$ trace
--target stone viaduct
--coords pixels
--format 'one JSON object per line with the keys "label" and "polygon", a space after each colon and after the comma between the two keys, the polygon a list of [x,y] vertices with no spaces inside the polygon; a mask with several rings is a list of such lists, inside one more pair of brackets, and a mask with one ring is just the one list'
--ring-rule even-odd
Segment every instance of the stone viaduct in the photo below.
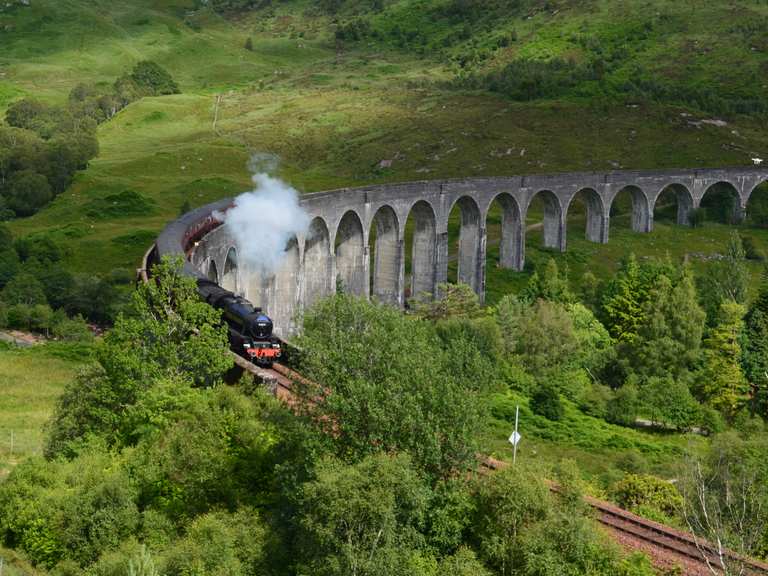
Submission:
{"label": "stone viaduct", "polygon": [[[486,221],[490,207],[496,202],[501,207],[502,221],[499,266],[521,271],[525,258],[525,221],[531,202],[538,197],[543,201],[543,245],[562,251],[566,250],[566,216],[576,196],[581,197],[586,208],[586,239],[601,243],[608,243],[611,206],[618,194],[626,190],[632,200],[632,228],[640,234],[652,231],[655,202],[665,190],[673,191],[677,199],[677,223],[687,225],[690,211],[699,206],[703,197],[718,184],[729,187],[743,216],[752,191],[768,179],[768,168],[732,168],[664,171],[625,171],[428,181],[360,187],[304,195],[300,201],[311,217],[310,232],[305,236],[290,240],[281,269],[268,279],[238,261],[238,249],[223,226],[212,224],[211,213],[231,204],[227,199],[195,210],[169,226],[158,241],[160,252],[185,251],[195,272],[209,278],[263,307],[273,318],[278,333],[289,334],[295,331],[295,315],[318,299],[336,291],[338,287],[350,293],[403,307],[407,287],[411,294],[436,293],[438,284],[448,281],[448,223],[451,212],[458,206],[461,221],[458,249],[458,280],[469,285],[483,298],[485,285]],[[406,222],[413,220],[410,287],[405,286]],[[167,238],[180,234],[189,240],[197,229],[194,244],[178,246],[178,242]]]}

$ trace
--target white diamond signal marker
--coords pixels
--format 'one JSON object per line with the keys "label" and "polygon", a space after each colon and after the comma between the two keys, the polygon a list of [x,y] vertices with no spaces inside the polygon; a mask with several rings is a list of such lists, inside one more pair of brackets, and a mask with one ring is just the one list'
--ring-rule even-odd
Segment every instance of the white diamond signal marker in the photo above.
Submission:
{"label": "white diamond signal marker", "polygon": [[521,439],[521,435],[516,431],[514,431],[510,436],[508,440],[513,446],[517,446]]}

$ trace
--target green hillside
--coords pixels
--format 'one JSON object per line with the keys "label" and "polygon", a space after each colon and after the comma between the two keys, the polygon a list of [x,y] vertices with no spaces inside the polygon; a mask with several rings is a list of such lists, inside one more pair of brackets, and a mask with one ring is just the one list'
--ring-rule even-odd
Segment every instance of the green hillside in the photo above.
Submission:
{"label": "green hillside", "polygon": [[[189,2],[56,2],[41,0],[27,7],[17,3],[1,11],[0,108],[24,96],[62,104],[73,86],[86,81],[106,88],[139,59],[152,59],[168,69],[179,84],[183,94],[140,99],[99,127],[100,154],[66,192],[36,216],[11,223],[16,234],[48,230],[71,249],[67,259],[74,269],[107,271],[115,266],[132,267],[155,232],[176,214],[186,199],[195,205],[248,188],[247,158],[255,150],[280,154],[285,178],[304,191],[383,181],[497,174],[687,166],[740,165],[768,152],[763,116],[727,114],[728,126],[695,125],[721,105],[706,99],[699,104],[674,94],[699,94],[705,86],[724,97],[763,102],[760,71],[765,61],[759,33],[711,26],[738,11],[751,30],[764,20],[765,6],[757,3],[588,2],[384,2],[378,12],[364,2],[329,3],[281,2],[255,11],[217,13]],[[602,80],[556,80],[551,94],[528,101],[489,90],[488,74],[501,73],[510,62],[567,60],[574,70],[598,54],[607,62]],[[93,203],[129,189],[145,199],[139,210],[93,218]],[[628,78],[641,84],[649,77],[684,90],[642,94],[624,82]],[[540,85],[548,84],[547,67],[532,72]],[[390,169],[377,168],[382,159],[395,159]],[[453,11],[467,9],[471,16],[460,19]]]}

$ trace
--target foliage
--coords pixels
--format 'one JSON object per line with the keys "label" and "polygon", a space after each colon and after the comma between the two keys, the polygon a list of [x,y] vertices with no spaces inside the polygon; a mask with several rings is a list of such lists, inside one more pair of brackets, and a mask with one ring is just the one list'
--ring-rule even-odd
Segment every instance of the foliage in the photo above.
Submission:
{"label": "foliage", "polygon": [[242,506],[234,513],[219,511],[201,515],[196,518],[186,527],[185,536],[174,544],[166,556],[163,574],[170,576],[176,576],[218,574],[232,576],[256,576],[264,573],[265,550],[267,534],[266,528],[257,510]]}
{"label": "foliage", "polygon": [[693,369],[698,357],[706,314],[699,307],[697,294],[690,270],[684,268],[682,276],[674,287],[668,277],[662,275],[658,277],[643,310],[643,320],[638,329],[637,338],[630,343],[631,372],[643,377],[671,375],[674,379]]}
{"label": "foliage", "polygon": [[614,574],[618,573],[617,556],[613,550],[604,546],[596,536],[590,521],[581,512],[581,496],[576,489],[573,497],[555,501],[541,479],[519,467],[510,467],[481,480],[478,487],[475,537],[481,557],[499,574],[515,574],[520,573],[551,576],[559,574]]}
{"label": "foliage", "polygon": [[661,423],[681,431],[688,430],[698,423],[701,415],[700,406],[692,396],[686,379],[674,379],[670,377],[651,377],[642,384],[640,390],[640,400],[645,409],[648,410],[654,422]]}
{"label": "foliage", "polygon": [[35,277],[28,273],[22,272],[11,278],[0,293],[0,300],[9,304],[22,304],[26,306],[33,306],[41,304],[47,304],[47,300],[44,291],[43,286]]}
{"label": "foliage", "polygon": [[756,244],[755,239],[751,236],[742,236],[742,245],[744,253],[744,256],[747,260],[762,261],[766,259],[765,252]]}
{"label": "foliage", "polygon": [[[274,429],[260,419],[260,413],[249,399],[224,388],[209,392],[204,392],[168,382],[159,384],[138,402],[129,417],[133,437],[139,438],[133,465],[143,501],[176,522],[207,512],[217,506],[232,510],[240,503],[262,505],[271,500],[272,451],[278,437]],[[259,490],[254,492],[252,486],[258,486]]]}
{"label": "foliage", "polygon": [[741,439],[735,432],[727,432],[716,438],[707,454],[701,457],[692,455],[688,460],[680,486],[684,499],[684,515],[688,529],[699,537],[734,551],[742,557],[728,558],[720,568],[724,574],[739,574],[744,572],[743,559],[760,551],[765,535],[765,527],[768,522],[768,492],[764,456],[765,438],[762,434],[749,440]]}
{"label": "foliage", "polygon": [[168,71],[155,62],[150,60],[142,60],[135,65],[130,74],[130,78],[141,91],[151,96],[158,96],[176,94],[180,92],[179,88]]}
{"label": "foliage", "polygon": [[151,555],[144,545],[142,545],[141,551],[134,560],[134,559],[129,560],[127,576],[159,576],[159,575]]}
{"label": "foliage", "polygon": [[538,300],[531,306],[523,310],[517,321],[512,347],[522,363],[532,374],[539,376],[552,373],[572,364],[579,351],[579,345],[571,317],[562,305],[544,300]]}
{"label": "foliage", "polygon": [[753,414],[768,415],[768,276],[764,272],[757,297],[751,304],[744,319],[745,329],[743,334],[742,351],[742,365],[745,376],[752,386],[753,390],[750,409]]}
{"label": "foliage", "polygon": [[109,454],[95,446],[86,450],[77,462],[46,463],[39,459],[33,459],[19,466],[6,483],[0,485],[0,507],[3,511],[0,532],[5,543],[11,546],[17,546],[26,552],[34,562],[51,568],[58,560],[66,557],[82,565],[94,561],[102,552],[116,547],[121,540],[136,529],[139,519],[135,489],[123,468],[113,463]]}
{"label": "foliage", "polygon": [[624,478],[611,487],[611,495],[621,507],[646,517],[662,522],[669,522],[681,512],[683,504],[683,499],[680,493],[672,483],[648,474],[627,474]]}
{"label": "foliage", "polygon": [[527,300],[532,302],[540,299],[563,304],[574,301],[574,296],[570,291],[567,272],[567,269],[561,273],[554,259],[550,258],[547,262],[543,275],[540,277],[538,272],[534,272],[530,279],[526,288],[523,292],[522,297]]}
{"label": "foliage", "polygon": [[474,438],[481,421],[478,390],[487,386],[487,382],[475,380],[471,368],[456,370],[451,346],[444,350],[432,326],[426,322],[405,317],[392,308],[373,304],[345,295],[339,295],[319,303],[304,315],[304,333],[296,342],[302,351],[301,372],[319,385],[305,383],[299,390],[303,410],[316,425],[333,431],[336,454],[345,459],[358,458],[374,452],[408,451],[417,466],[432,476],[442,476],[470,465],[474,458]]}
{"label": "foliage", "polygon": [[709,333],[703,344],[704,366],[697,388],[697,392],[703,400],[715,408],[732,417],[747,400],[749,395],[749,386],[742,371],[742,360],[741,337],[744,326],[743,320],[746,310],[743,306],[734,302],[725,301],[721,306],[717,324]]}
{"label": "foliage", "polygon": [[6,185],[5,194],[9,207],[15,211],[18,216],[28,216],[34,213],[50,201],[52,196],[51,189],[46,177],[31,170],[25,170],[14,173]]}
{"label": "foliage", "polygon": [[318,464],[316,480],[304,486],[302,498],[302,514],[299,520],[302,546],[299,572],[328,575],[359,574],[375,575],[408,574],[412,558],[424,543],[420,532],[423,528],[429,503],[429,491],[407,456],[392,456],[380,454],[368,456],[353,466],[347,466],[337,460],[324,460]]}
{"label": "foliage", "polygon": [[98,367],[83,373],[79,379],[66,389],[58,404],[52,421],[46,453],[51,456],[67,452],[69,444],[92,433],[104,434],[114,443],[124,434],[125,419],[141,392],[150,388],[154,382],[163,378],[210,386],[216,383],[229,366],[227,334],[219,323],[219,313],[198,299],[194,280],[181,275],[181,262],[165,260],[154,269],[154,281],[138,287],[132,298],[129,316],[121,316],[112,331],[107,334],[96,350]]}
{"label": "foliage", "polygon": [[530,406],[534,413],[539,414],[550,420],[556,421],[561,419],[564,414],[564,409],[557,388],[545,381],[535,390],[531,398]]}
{"label": "foliage", "polygon": [[476,318],[482,314],[478,297],[474,290],[467,284],[460,283],[458,284],[441,284],[436,288],[441,297],[433,300],[431,297],[414,299],[410,302],[415,314],[424,319],[435,320],[450,318]]}
{"label": "foliage", "polygon": [[750,277],[746,262],[746,256],[743,241],[738,232],[733,231],[730,237],[725,256],[711,265],[706,274],[701,277],[701,287],[699,291],[703,306],[707,313],[710,324],[714,324],[720,311],[721,304],[726,301],[742,304],[746,304]]}
{"label": "foliage", "polygon": [[637,388],[633,383],[630,382],[625,384],[617,390],[613,398],[608,401],[606,419],[610,422],[626,426],[634,425],[640,406],[639,394]]}
{"label": "foliage", "polygon": [[643,286],[640,268],[634,254],[630,254],[627,260],[622,263],[622,267],[612,280],[605,293],[602,306],[604,323],[613,337],[622,342],[631,342],[636,336],[643,317],[643,306],[648,297],[647,287]]}

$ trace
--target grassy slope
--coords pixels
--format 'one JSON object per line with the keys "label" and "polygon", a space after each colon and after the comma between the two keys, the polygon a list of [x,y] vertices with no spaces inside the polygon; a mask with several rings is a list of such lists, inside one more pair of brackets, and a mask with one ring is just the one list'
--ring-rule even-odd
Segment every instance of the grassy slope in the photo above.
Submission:
{"label": "grassy slope", "polygon": [[[56,346],[43,346],[22,350],[0,349],[0,479],[6,476],[14,465],[31,455],[40,453],[43,446],[43,427],[51,415],[56,398],[60,395],[66,383],[72,379],[81,365],[80,361],[70,359],[55,354]],[[11,437],[13,433],[13,451],[11,451]]]}
{"label": "grassy slope", "polygon": [[[251,151],[271,151],[282,155],[284,176],[303,191],[378,181],[572,170],[605,170],[614,167],[658,167],[744,164],[751,155],[768,152],[768,142],[759,124],[746,119],[726,128],[689,126],[678,108],[653,105],[634,107],[614,105],[606,109],[576,100],[527,104],[510,102],[490,95],[445,91],[432,81],[451,77],[444,64],[377,47],[356,47],[337,54],[327,36],[327,23],[323,18],[305,16],[297,2],[280,6],[281,14],[230,22],[209,14],[186,18],[184,2],[98,2],[41,0],[2,18],[13,18],[14,26],[3,38],[9,49],[0,55],[1,93],[30,94],[56,102],[78,81],[110,82],[139,58],[154,58],[170,69],[181,84],[185,94],[136,102],[100,129],[101,154],[69,190],[39,215],[13,224],[19,234],[41,230],[57,230],[72,250],[71,263],[76,269],[105,271],[115,266],[132,267],[154,233],[175,215],[186,197],[195,205],[248,188],[246,161]],[[516,45],[493,56],[497,60],[541,46],[561,46],[552,37],[565,34],[585,16],[584,8],[567,7],[556,17],[537,11],[533,18],[500,23],[497,31],[510,24],[521,29]],[[153,201],[155,207],[143,216],[95,220],[83,212],[90,200],[127,189],[135,190]],[[609,6],[593,2],[594,23],[622,23]],[[396,2],[403,19],[414,10],[409,2]],[[379,160],[397,158],[390,170],[378,170]],[[253,53],[241,48],[249,35],[255,40]],[[222,98],[214,131],[215,101],[220,94]]]}
{"label": "grassy slope", "polygon": [[[283,157],[283,176],[303,191],[395,180],[559,171],[746,164],[753,155],[768,156],[764,124],[753,119],[733,119],[728,127],[692,127],[681,113],[703,114],[673,106],[590,103],[584,96],[559,101],[515,103],[488,94],[445,90],[440,84],[454,73],[447,62],[378,46],[348,46],[338,54],[328,36],[327,20],[303,13],[309,3],[287,2],[270,16],[228,21],[210,14],[190,16],[185,1],[36,0],[33,6],[0,13],[0,29],[10,22],[12,29],[0,33],[0,111],[14,98],[28,94],[53,102],[62,102],[70,88],[82,80],[107,85],[140,58],[153,58],[168,68],[181,84],[183,95],[137,101],[100,129],[101,154],[66,193],[35,217],[12,223],[17,234],[52,230],[70,249],[69,264],[77,270],[98,271],[134,266],[149,242],[187,198],[195,206],[248,188],[249,178],[245,165],[251,151],[274,151]],[[493,55],[481,68],[492,69],[517,56],[563,55],[583,58],[572,33],[595,33],[606,44],[624,36],[651,14],[670,14],[648,40],[628,42],[630,55],[607,82],[619,82],[635,63],[664,76],[702,85],[718,77],[734,91],[750,85],[765,58],[710,22],[721,22],[736,9],[764,13],[768,8],[748,2],[687,5],[663,0],[611,2],[595,0],[591,2],[560,2],[558,15],[538,10],[495,22],[473,40],[480,48],[491,44],[497,36],[514,28],[520,40]],[[553,255],[570,267],[572,280],[588,269],[605,276],[630,249],[641,255],[682,257],[685,253],[719,251],[729,231],[717,224],[690,231],[659,222],[651,236],[634,235],[620,218],[612,224],[611,242],[604,247],[583,241],[583,219],[575,214],[569,220],[568,252],[562,255],[538,249],[538,232],[529,232],[527,258],[535,264]],[[128,189],[137,191],[152,202],[144,216],[94,218],[86,213],[92,201]],[[458,26],[440,21],[422,26],[414,10],[438,1],[396,0],[375,25],[420,26],[435,42]],[[608,441],[602,449],[572,448],[538,438],[528,449],[592,459],[599,473],[601,455],[615,449]],[[27,362],[31,369],[50,370],[51,377],[35,374],[55,387],[72,374],[67,363],[48,366],[3,351],[0,361],[10,365]],[[524,283],[528,275],[490,268],[488,282],[489,300]],[[508,425],[500,423],[489,445],[500,449]],[[498,230],[490,225],[489,259],[497,253]],[[376,168],[381,159],[395,159],[391,169]],[[242,49],[248,36],[253,37],[254,51]],[[447,50],[455,54],[467,49],[465,42]],[[758,241],[768,247],[768,235],[755,232]],[[674,449],[659,452],[676,458]]]}
{"label": "grassy slope", "polygon": [[706,445],[706,439],[692,434],[637,430],[609,424],[603,420],[586,415],[570,402],[565,402],[565,414],[562,420],[555,422],[534,414],[528,407],[529,401],[526,397],[512,392],[496,395],[491,402],[491,421],[482,440],[489,454],[506,461],[512,461],[512,446],[506,441],[514,428],[515,406],[520,406],[519,430],[523,439],[518,448],[518,458],[545,469],[555,466],[564,458],[576,460],[584,475],[589,477],[596,489],[606,489],[626,471],[638,471],[631,466],[640,466],[643,472],[670,478],[677,476],[685,452],[691,450],[695,451]]}

